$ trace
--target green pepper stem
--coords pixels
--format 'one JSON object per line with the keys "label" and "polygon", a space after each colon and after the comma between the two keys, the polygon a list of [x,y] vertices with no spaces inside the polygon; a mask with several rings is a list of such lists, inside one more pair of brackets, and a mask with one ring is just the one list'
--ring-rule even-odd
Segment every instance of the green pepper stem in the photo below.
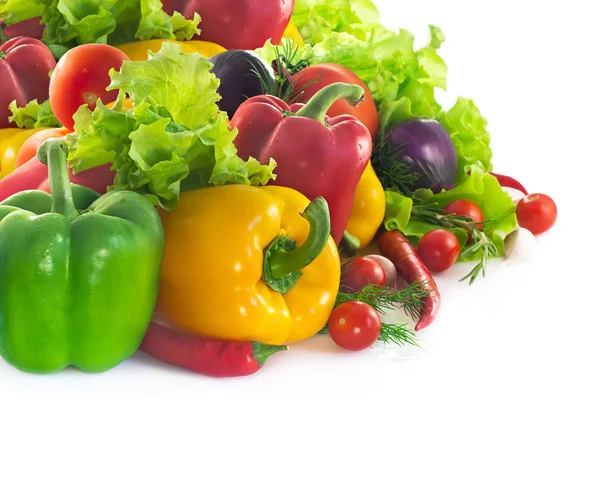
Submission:
{"label": "green pepper stem", "polygon": [[257,341],[252,341],[252,356],[256,361],[259,367],[262,367],[268,358],[275,353],[289,349],[289,346],[281,346],[265,344]]}
{"label": "green pepper stem", "polygon": [[37,157],[40,162],[47,165],[52,202],[52,212],[64,215],[70,221],[78,216],[78,212],[74,204],[70,180],[68,173],[67,154],[63,140],[58,138],[52,138],[43,142],[38,149],[37,153]]}
{"label": "green pepper stem", "polygon": [[364,99],[364,89],[358,85],[342,83],[333,83],[321,89],[309,100],[307,104],[296,113],[296,116],[311,118],[316,120],[325,125],[325,118],[330,107],[338,100],[342,98],[352,105],[357,107]]}
{"label": "green pepper stem", "polygon": [[280,279],[309,265],[316,257],[320,255],[328,242],[330,230],[330,217],[328,205],[324,198],[318,197],[311,202],[302,214],[303,217],[308,220],[310,227],[309,234],[305,242],[299,247],[289,252],[281,251],[274,252],[269,259],[269,264],[272,278]]}

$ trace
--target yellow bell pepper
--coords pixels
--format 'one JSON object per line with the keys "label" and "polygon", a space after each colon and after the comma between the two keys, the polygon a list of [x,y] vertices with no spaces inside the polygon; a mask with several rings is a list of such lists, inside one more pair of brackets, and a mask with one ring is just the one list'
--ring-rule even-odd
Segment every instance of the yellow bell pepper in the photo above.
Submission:
{"label": "yellow bell pepper", "polygon": [[195,40],[187,41],[181,41],[162,39],[155,39],[151,40],[132,42],[116,46],[123,52],[133,61],[146,61],[148,58],[148,51],[150,50],[155,53],[159,51],[164,43],[167,42],[178,44],[184,53],[200,53],[204,58],[209,58],[219,53],[226,52],[225,48],[215,43]]}
{"label": "yellow bell pepper", "polygon": [[290,19],[290,21],[283,34],[283,38],[289,38],[293,40],[299,47],[303,47],[305,44],[304,40],[299,30],[295,24]]}
{"label": "yellow bell pepper", "polygon": [[369,162],[357,186],[352,206],[350,219],[345,231],[356,238],[360,244],[358,248],[362,249],[370,243],[384,220],[386,204],[385,197],[385,192],[382,185],[377,176],[371,162]]}
{"label": "yellow bell pepper", "polygon": [[[222,339],[254,340],[269,344],[280,345],[301,341],[314,335],[325,326],[333,308],[340,282],[340,261],[337,247],[329,232],[330,224],[327,203],[321,198],[312,202],[295,190],[283,187],[254,187],[242,185],[228,185],[182,192],[180,204],[174,211],[161,211],[165,235],[165,245],[157,310],[159,319],[192,334]],[[272,243],[291,240],[299,244],[295,252],[289,247],[280,250],[273,248]],[[291,276],[299,279],[294,283],[285,282]],[[290,284],[281,291],[274,289],[286,283]],[[301,275],[292,272],[301,268]]]}
{"label": "yellow bell pepper", "polygon": [[21,147],[28,138],[38,132],[47,128],[26,129],[12,128],[0,129],[0,178],[6,176],[14,171],[16,159],[18,153]]}

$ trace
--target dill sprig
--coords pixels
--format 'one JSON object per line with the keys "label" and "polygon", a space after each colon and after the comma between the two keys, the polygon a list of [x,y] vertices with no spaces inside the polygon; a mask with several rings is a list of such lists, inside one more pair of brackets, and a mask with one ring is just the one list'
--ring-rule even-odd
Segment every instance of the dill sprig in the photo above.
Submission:
{"label": "dill sprig", "polygon": [[445,228],[460,228],[466,230],[470,235],[473,241],[471,245],[464,248],[460,257],[467,258],[476,254],[481,250],[481,258],[477,265],[464,277],[460,279],[460,282],[469,279],[469,286],[473,283],[480,274],[485,278],[486,272],[486,268],[489,257],[498,257],[498,252],[496,247],[492,240],[486,235],[482,227],[488,220],[481,222],[476,222],[470,217],[451,214],[446,214],[444,210],[435,206],[427,205],[414,204],[410,215],[427,223],[439,226]]}
{"label": "dill sprig", "polygon": [[373,145],[371,160],[373,166],[379,179],[386,190],[392,190],[409,195],[414,189],[414,185],[419,179],[419,174],[410,170],[409,166],[397,160],[404,148],[404,144],[393,146],[390,140],[392,130],[381,128]]}
{"label": "dill sprig", "polygon": [[426,289],[421,281],[415,281],[407,287],[400,290],[369,284],[361,290],[353,293],[339,292],[336,299],[335,307],[346,302],[357,301],[366,303],[373,307],[378,313],[385,314],[390,311],[398,309],[402,309],[414,320],[419,318],[423,310],[423,300],[429,296],[430,290]]}
{"label": "dill sprig", "polygon": [[303,69],[310,66],[310,60],[312,56],[302,59],[296,61],[299,55],[299,45],[288,39],[284,39],[281,46],[274,46],[275,58],[271,64],[274,74],[274,79],[270,79],[266,80],[264,73],[260,72],[255,65],[252,72],[260,79],[262,94],[276,96],[291,105],[297,101],[301,96],[303,90],[307,87],[319,81],[315,79],[302,84],[292,83],[292,77],[297,73]]}
{"label": "dill sprig", "polygon": [[397,324],[383,323],[382,321],[378,340],[386,344],[393,343],[399,346],[406,345],[410,345],[418,347],[422,349],[417,340],[415,333],[405,324]]}

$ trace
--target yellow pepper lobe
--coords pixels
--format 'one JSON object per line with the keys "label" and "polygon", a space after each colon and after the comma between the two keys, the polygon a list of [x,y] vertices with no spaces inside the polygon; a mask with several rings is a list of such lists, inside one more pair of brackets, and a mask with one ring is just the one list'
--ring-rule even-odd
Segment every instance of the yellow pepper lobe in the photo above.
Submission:
{"label": "yellow pepper lobe", "polygon": [[215,43],[203,41],[181,41],[161,39],[153,39],[155,40],[137,41],[116,46],[122,51],[133,61],[146,61],[148,58],[148,51],[157,52],[162,48],[163,43],[167,42],[179,45],[184,53],[198,53],[204,57],[209,58],[219,53],[227,51],[226,49]]}
{"label": "yellow pepper lobe", "polygon": [[296,191],[282,187],[253,187],[238,185],[229,185],[195,190],[181,194],[181,203],[175,210],[161,214],[165,231],[165,246],[157,311],[164,320],[191,333],[209,337],[238,340],[254,340],[271,344],[284,344],[303,340],[317,333],[326,323],[333,308],[340,281],[340,263],[337,248],[331,236],[321,254],[309,265],[303,269],[303,276],[285,296],[269,288],[262,280],[264,250],[278,235],[285,234],[300,245],[307,239],[310,224],[300,215],[309,204],[308,199]]}
{"label": "yellow pepper lobe", "polygon": [[26,129],[12,128],[6,128],[4,129],[0,129],[0,178],[6,176],[15,170],[16,160],[20,149],[26,140],[37,132],[47,129],[47,128]]}
{"label": "yellow pepper lobe", "polygon": [[365,247],[372,241],[384,219],[386,206],[384,189],[375,172],[370,162],[369,162],[357,186],[351,210],[351,215],[346,230],[348,232],[359,240],[361,249]]}

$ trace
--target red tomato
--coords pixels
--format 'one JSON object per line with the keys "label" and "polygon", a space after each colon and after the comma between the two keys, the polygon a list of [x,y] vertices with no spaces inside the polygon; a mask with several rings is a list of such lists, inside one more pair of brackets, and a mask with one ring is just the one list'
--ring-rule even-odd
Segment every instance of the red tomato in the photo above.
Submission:
{"label": "red tomato", "polygon": [[456,261],[460,252],[460,243],[454,234],[448,231],[442,229],[438,229],[426,233],[421,239],[418,245],[417,250],[418,255],[429,270],[433,272],[443,272],[450,268]]}
{"label": "red tomato", "polygon": [[36,156],[39,146],[46,140],[50,138],[63,138],[69,131],[65,128],[51,128],[49,129],[41,130],[30,137],[23,143],[16,157],[15,168],[19,168],[31,159]]}
{"label": "red tomato", "polygon": [[[450,203],[446,206],[444,210],[446,214],[454,214],[458,216],[465,216],[471,218],[475,222],[479,223],[484,221],[484,215],[480,207],[476,203],[466,200],[458,200]],[[483,224],[478,224],[477,227],[479,228],[483,228]]]}
{"label": "red tomato", "polygon": [[350,293],[358,292],[369,284],[384,286],[386,283],[386,275],[382,266],[375,260],[365,257],[358,257],[343,265],[340,288],[343,292]]}
{"label": "red tomato", "polygon": [[521,199],[516,206],[516,213],[519,226],[527,229],[535,235],[540,234],[550,229],[554,224],[557,218],[557,207],[554,201],[548,196],[544,194],[529,194]]}
{"label": "red tomato", "polygon": [[353,106],[343,99],[336,101],[329,109],[327,113],[328,117],[334,117],[347,114],[355,117],[369,129],[373,139],[377,135],[379,122],[377,110],[371,92],[358,76],[346,67],[332,63],[325,63],[308,67],[300,71],[293,76],[292,82],[294,89],[290,97],[290,101],[305,103],[317,92],[330,84],[339,82],[359,85],[365,90],[365,100],[357,106]]}
{"label": "red tomato", "polygon": [[357,351],[365,349],[370,346],[378,339],[381,327],[381,323],[378,313],[369,305],[362,302],[353,301],[342,304],[333,310],[328,322],[328,327],[331,338],[337,345],[345,349],[353,351]]}
{"label": "red tomato", "polygon": [[95,109],[97,99],[100,98],[105,104],[115,100],[118,94],[117,90],[107,91],[106,87],[110,84],[109,70],[114,69],[119,70],[124,60],[129,60],[128,56],[120,50],[112,46],[101,44],[85,44],[69,50],[59,61],[52,74],[49,93],[51,107],[59,120],[68,130],[73,130],[73,115],[82,104],[87,104],[91,110]]}

